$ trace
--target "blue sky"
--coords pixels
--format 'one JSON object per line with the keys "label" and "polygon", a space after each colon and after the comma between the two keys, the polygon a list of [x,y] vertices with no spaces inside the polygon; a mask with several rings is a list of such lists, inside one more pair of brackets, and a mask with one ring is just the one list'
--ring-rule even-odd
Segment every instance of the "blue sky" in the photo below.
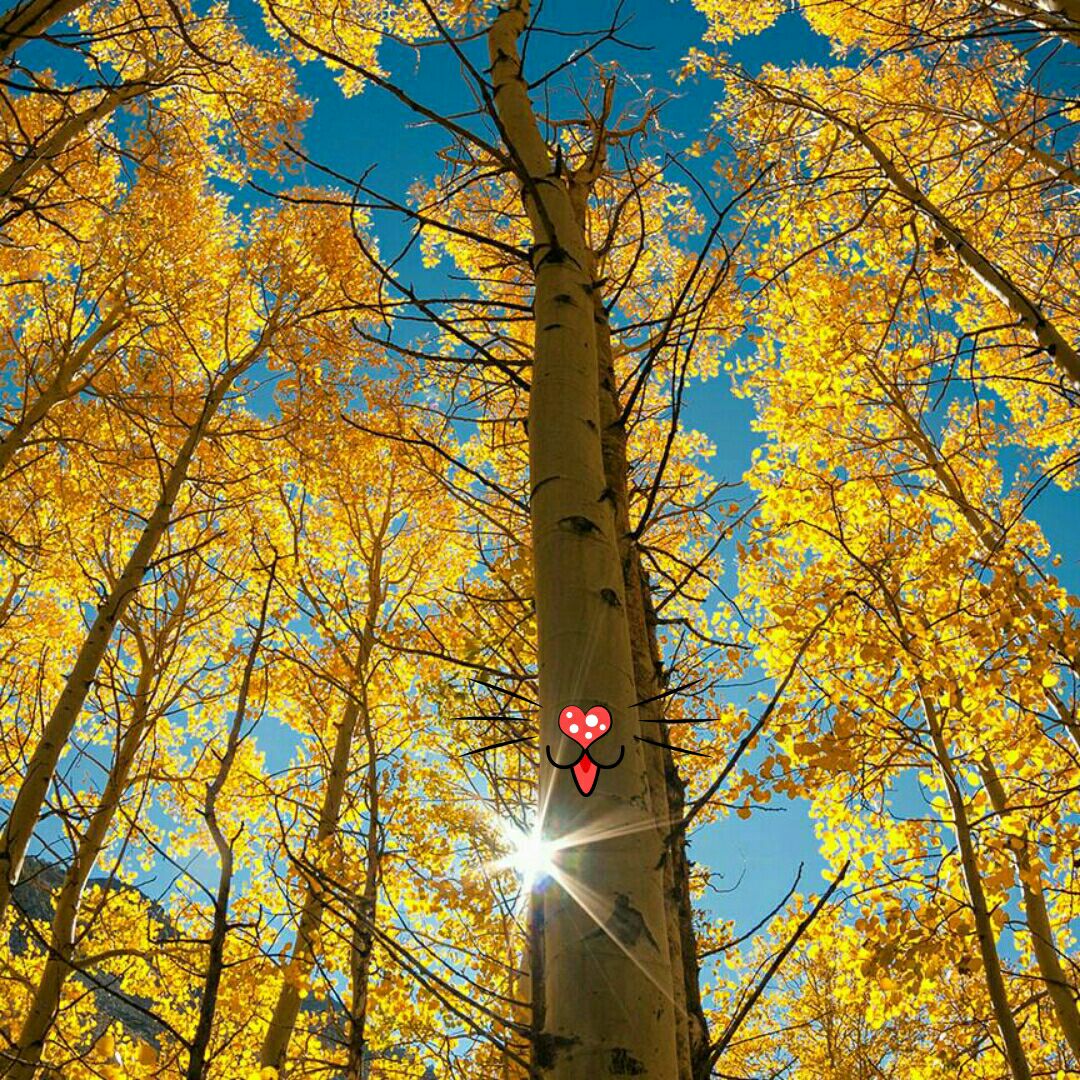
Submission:
{"label": "blue sky", "polygon": [[[324,65],[312,62],[299,67],[302,90],[316,105],[305,132],[304,149],[314,160],[353,178],[374,166],[368,181],[376,190],[403,202],[411,183],[432,178],[439,165],[433,154],[447,142],[441,130],[418,124],[415,115],[375,86],[347,100]],[[807,862],[801,886],[811,891],[820,888],[822,866],[805,805],[774,802],[745,822],[735,817],[701,831],[692,843],[691,858],[723,874],[706,903],[720,917],[733,919],[745,930],[773,907],[789,888],[801,861]],[[705,129],[713,100],[713,87],[706,83],[677,83],[676,74],[690,48],[700,47],[706,22],[687,0],[639,0],[621,37],[649,51],[618,50],[611,53],[641,85],[676,95],[664,110],[664,124],[674,136],[692,140]],[[695,384],[687,402],[686,423],[707,433],[715,444],[714,473],[719,480],[737,481],[748,467],[757,436],[751,431],[752,405],[729,394],[727,374],[709,384]],[[439,109],[469,108],[459,69],[437,49],[420,58],[392,48],[383,54],[383,63],[412,96]],[[765,34],[736,43],[732,55],[753,71],[766,62],[825,61],[827,46],[798,16],[787,16]],[[606,26],[612,7],[549,0],[544,9],[544,24],[566,30]],[[532,78],[567,58],[572,47],[567,38],[538,36],[530,46],[528,76]],[[382,215],[374,227],[385,255],[406,235],[397,220]],[[262,36],[258,6],[246,1],[233,7],[253,40]],[[313,169],[303,179],[316,184],[324,182]]]}
{"label": "blue sky", "polygon": [[[321,62],[300,66],[302,90],[316,105],[305,135],[305,149],[315,160],[351,177],[374,167],[367,182],[386,195],[404,202],[411,183],[432,178],[439,166],[433,154],[446,143],[441,130],[418,124],[415,115],[375,86],[360,95],[346,100]],[[805,804],[774,802],[745,821],[732,817],[697,834],[690,856],[724,874],[719,886],[730,891],[710,894],[706,903],[719,917],[735,919],[741,930],[756,922],[787,890],[801,861],[806,863],[801,888],[820,890],[822,866]],[[708,121],[715,88],[707,83],[677,83],[676,74],[687,51],[700,45],[706,22],[687,0],[638,0],[627,5],[631,20],[621,37],[648,51],[609,51],[641,85],[674,94],[663,115],[673,143],[700,135]],[[753,405],[731,395],[726,374],[711,383],[692,387],[684,414],[687,424],[706,433],[717,447],[712,469],[717,480],[740,480],[759,440],[751,428]],[[457,64],[441,48],[419,55],[391,47],[383,55],[383,64],[412,96],[443,111],[471,107]],[[762,35],[740,40],[729,48],[733,58],[753,72],[765,63],[828,62],[827,42],[791,13]],[[1074,498],[1054,488],[1040,497],[1032,512],[1064,559],[1060,573],[1068,586],[1080,592],[1080,512]],[[607,24],[613,5],[551,0],[544,7],[544,25],[565,30],[600,27]],[[539,36],[530,47],[527,75],[531,78],[569,57],[571,38]],[[385,255],[406,236],[400,222],[388,216],[377,219],[375,230]],[[254,40],[263,38],[261,12],[253,0],[243,0],[232,7]],[[324,181],[313,171],[302,179],[317,184]],[[734,567],[729,565],[728,584],[734,586]]]}
{"label": "blue sky", "polygon": [[[441,130],[418,125],[414,114],[375,87],[346,100],[322,63],[314,62],[298,67],[302,90],[316,105],[305,132],[305,149],[314,159],[345,175],[357,176],[374,166],[368,182],[391,197],[404,202],[412,182],[431,179],[439,166],[433,155],[446,143]],[[803,888],[820,889],[822,867],[805,805],[772,802],[772,812],[757,812],[746,822],[734,818],[707,829],[694,838],[691,856],[722,873],[729,892],[711,895],[708,905],[721,917],[734,918],[743,930],[771,908],[787,889],[800,862],[806,861]],[[676,84],[675,74],[689,49],[700,44],[706,22],[687,0],[629,0],[631,21],[621,36],[649,51],[614,51],[625,71],[648,86],[675,94],[663,116],[675,142],[700,135],[708,120],[714,89],[707,83]],[[711,383],[692,387],[684,416],[688,425],[704,431],[717,447],[712,469],[718,480],[738,481],[748,466],[758,438],[751,428],[752,405],[730,394],[726,374]],[[440,49],[418,56],[393,47],[384,55],[384,63],[413,96],[445,112],[471,105],[457,66]],[[787,15],[767,32],[732,45],[731,55],[752,72],[765,63],[826,62],[827,46],[797,15]],[[1080,593],[1080,515],[1075,498],[1054,488],[1043,494],[1032,510],[1064,561],[1060,572],[1065,583]],[[608,21],[613,5],[547,0],[545,24],[565,30],[600,27]],[[551,36],[536,39],[529,57],[531,77],[567,58],[571,39]],[[261,10],[253,0],[233,0],[232,9],[252,40],[268,43]],[[392,250],[405,234],[399,222],[387,215],[375,225],[384,252]],[[296,178],[316,184],[324,182],[317,172]],[[237,202],[260,200],[249,192],[237,192]],[[276,738],[264,728],[262,740]],[[733,567],[729,568],[729,584],[734,585]]]}

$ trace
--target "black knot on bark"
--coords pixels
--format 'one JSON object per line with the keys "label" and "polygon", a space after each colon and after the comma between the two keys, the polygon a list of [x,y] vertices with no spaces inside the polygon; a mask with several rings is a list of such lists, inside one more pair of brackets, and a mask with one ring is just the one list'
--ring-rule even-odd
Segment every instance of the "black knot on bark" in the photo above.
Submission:
{"label": "black knot on bark", "polygon": [[580,1041],[579,1039],[546,1032],[538,1032],[535,1039],[535,1047],[536,1063],[539,1067],[549,1069],[555,1065],[560,1052],[572,1047]]}
{"label": "black knot on bark", "polygon": [[587,535],[591,533],[600,533],[599,527],[590,519],[582,515],[572,515],[559,520],[558,524],[560,528],[582,535]]}
{"label": "black knot on bark", "polygon": [[561,264],[569,259],[568,253],[563,249],[555,245],[549,245],[548,250],[545,254],[541,256],[537,263],[537,267],[541,266],[546,263]]}
{"label": "black knot on bark", "polygon": [[604,588],[600,590],[600,597],[610,606],[616,608],[621,607],[621,602],[616,592],[609,588]]}
{"label": "black knot on bark", "polygon": [[629,948],[634,948],[643,937],[659,952],[659,946],[641,913],[634,907],[626,894],[620,893],[616,895],[613,911],[606,924],[606,930],[619,942]]}
{"label": "black knot on bark", "polygon": [[642,1063],[625,1048],[617,1047],[610,1050],[610,1067],[612,1075],[631,1076],[640,1076],[645,1074],[646,1070]]}

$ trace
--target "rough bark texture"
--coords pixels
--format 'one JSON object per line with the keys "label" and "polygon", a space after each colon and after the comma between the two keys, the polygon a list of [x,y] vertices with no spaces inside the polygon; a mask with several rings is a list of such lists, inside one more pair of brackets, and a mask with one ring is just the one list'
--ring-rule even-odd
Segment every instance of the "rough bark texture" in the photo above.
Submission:
{"label": "rough bark texture", "polygon": [[574,760],[577,747],[558,730],[559,711],[567,705],[608,707],[613,730],[591,755],[609,766],[624,752],[620,765],[601,773],[595,792],[586,800],[579,795],[568,772],[550,767],[542,754],[539,811],[546,838],[581,841],[560,851],[555,879],[544,889],[542,939],[543,1002],[534,1055],[536,1076],[571,1080],[611,1080],[628,1076],[677,1077],[676,1028],[661,865],[662,839],[650,793],[636,710],[636,688],[614,506],[608,494],[601,451],[597,344],[587,250],[570,201],[565,179],[556,173],[535,121],[516,45],[530,15],[527,0],[518,0],[501,13],[488,32],[496,110],[505,142],[517,166],[534,235],[535,351],[529,410],[531,517],[538,634],[541,740],[561,763]]}

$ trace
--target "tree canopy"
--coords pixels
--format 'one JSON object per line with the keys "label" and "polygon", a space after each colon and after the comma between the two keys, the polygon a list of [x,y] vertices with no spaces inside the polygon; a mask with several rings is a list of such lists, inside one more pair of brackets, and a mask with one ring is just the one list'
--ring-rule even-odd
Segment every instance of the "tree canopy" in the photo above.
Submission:
{"label": "tree canopy", "polygon": [[[12,1080],[607,1080],[634,1075],[664,1080],[1026,1080],[1080,1076],[1080,624],[1080,517],[1072,500],[1080,462],[1080,5],[1073,0],[762,3],[636,0],[593,8],[473,0],[21,0],[0,16],[0,1042],[0,1077]],[[769,884],[743,869],[773,865]]]}

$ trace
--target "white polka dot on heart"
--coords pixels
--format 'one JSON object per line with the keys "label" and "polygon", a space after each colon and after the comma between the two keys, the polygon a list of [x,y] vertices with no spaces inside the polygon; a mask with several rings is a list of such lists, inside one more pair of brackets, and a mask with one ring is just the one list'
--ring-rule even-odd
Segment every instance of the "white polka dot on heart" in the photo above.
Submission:
{"label": "white polka dot on heart", "polygon": [[599,730],[602,732],[606,730],[606,725],[602,723],[599,726]]}
{"label": "white polka dot on heart", "polygon": [[593,732],[589,731],[591,732],[586,732],[586,738],[590,740],[593,736]]}
{"label": "white polka dot on heart", "polygon": [[597,718],[591,715],[587,715],[585,719],[586,725],[590,727],[594,727],[598,724]]}
{"label": "white polka dot on heart", "polygon": [[579,725],[575,724],[571,724],[568,729],[571,734],[576,734],[579,730]]}
{"label": "white polka dot on heart", "polygon": [[566,718],[571,718],[573,715],[573,710],[568,709],[564,714],[565,719]]}

